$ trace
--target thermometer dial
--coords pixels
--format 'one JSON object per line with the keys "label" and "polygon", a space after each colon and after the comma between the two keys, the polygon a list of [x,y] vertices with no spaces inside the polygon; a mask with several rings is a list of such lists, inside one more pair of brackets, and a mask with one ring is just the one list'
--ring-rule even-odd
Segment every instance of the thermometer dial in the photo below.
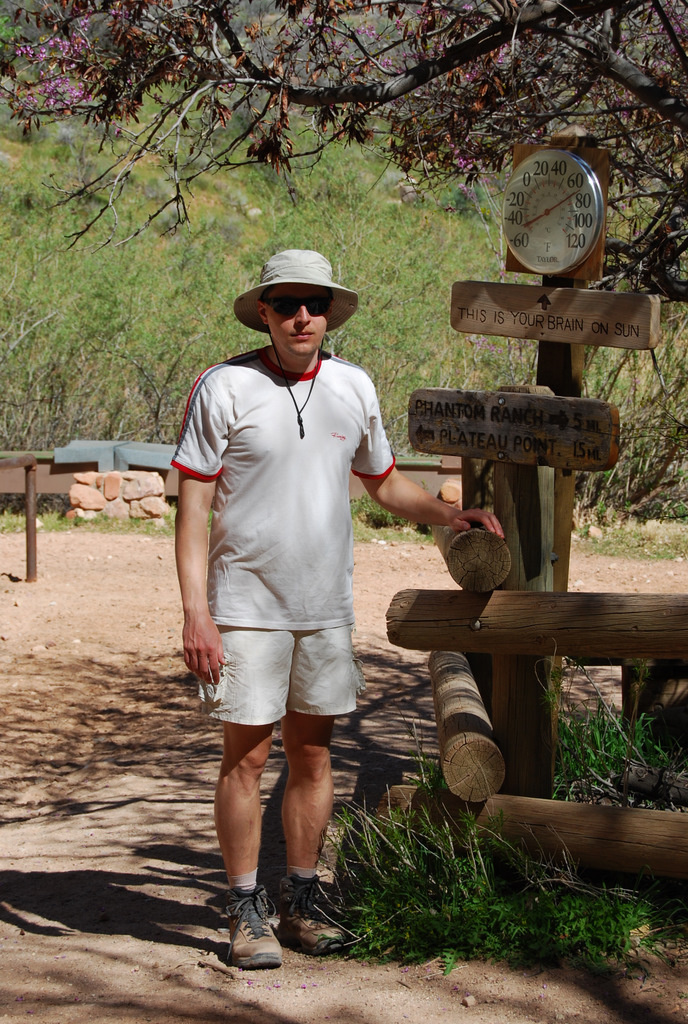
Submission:
{"label": "thermometer dial", "polygon": [[569,150],[543,149],[529,155],[517,165],[506,186],[502,212],[502,223],[507,243],[518,261],[529,270],[549,275],[560,274],[577,266],[587,258],[598,242],[605,221],[604,200],[601,185],[594,171],[582,158]]}

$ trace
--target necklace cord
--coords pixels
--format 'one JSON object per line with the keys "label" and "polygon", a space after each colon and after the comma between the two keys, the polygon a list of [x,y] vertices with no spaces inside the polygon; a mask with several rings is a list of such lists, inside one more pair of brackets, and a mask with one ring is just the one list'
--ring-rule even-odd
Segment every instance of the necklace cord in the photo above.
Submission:
{"label": "necklace cord", "polygon": [[276,345],[271,336],[272,346],[276,356],[278,364],[290,396],[297,414],[297,423],[299,428],[300,438],[303,440],[305,436],[305,431],[301,414],[307,405],[312,393],[316,378],[318,374],[321,361],[321,357],[322,345],[318,351],[318,359],[307,396],[300,409],[294,395],[285,371],[282,365]]}

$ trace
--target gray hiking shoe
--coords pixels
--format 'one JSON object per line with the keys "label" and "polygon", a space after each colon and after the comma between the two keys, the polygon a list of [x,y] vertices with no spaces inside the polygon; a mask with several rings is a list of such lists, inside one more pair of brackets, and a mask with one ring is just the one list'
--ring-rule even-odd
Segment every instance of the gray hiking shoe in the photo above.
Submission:
{"label": "gray hiking shoe", "polygon": [[301,879],[297,876],[292,875],[282,879],[280,886],[280,919],[277,931],[277,936],[282,944],[298,948],[309,955],[321,955],[340,951],[345,946],[345,931],[329,917],[316,902],[319,897],[321,901],[325,898],[316,875],[311,879]]}
{"label": "gray hiking shoe", "polygon": [[281,947],[268,921],[268,899],[264,886],[256,886],[250,893],[240,889],[230,889],[228,903],[226,909],[229,919],[230,942],[229,946],[228,961],[234,966],[248,969],[275,968],[281,966],[282,960]]}

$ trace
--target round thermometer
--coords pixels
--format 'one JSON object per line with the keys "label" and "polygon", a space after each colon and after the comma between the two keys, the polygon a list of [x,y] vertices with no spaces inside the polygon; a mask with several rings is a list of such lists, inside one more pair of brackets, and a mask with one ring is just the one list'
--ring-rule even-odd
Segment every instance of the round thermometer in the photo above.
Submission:
{"label": "round thermometer", "polygon": [[507,242],[517,260],[528,270],[545,274],[560,274],[580,264],[588,257],[598,241],[605,219],[604,198],[600,183],[592,168],[580,157],[569,150],[543,149],[532,153],[518,164],[507,183],[502,210],[502,223]]}

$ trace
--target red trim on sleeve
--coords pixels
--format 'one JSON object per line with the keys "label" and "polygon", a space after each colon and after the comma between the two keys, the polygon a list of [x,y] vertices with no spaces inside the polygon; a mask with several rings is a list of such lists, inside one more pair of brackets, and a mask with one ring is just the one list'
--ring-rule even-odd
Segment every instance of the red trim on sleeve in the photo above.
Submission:
{"label": "red trim on sleeve", "polygon": [[393,462],[387,470],[381,474],[366,474],[352,469],[352,473],[356,476],[362,479],[368,479],[383,480],[390,474],[395,467],[395,459],[393,456]]}
{"label": "red trim on sleeve", "polygon": [[206,482],[210,482],[217,479],[222,474],[222,468],[215,474],[210,476],[201,474],[192,470],[173,459],[170,465],[186,475],[198,480]]}

